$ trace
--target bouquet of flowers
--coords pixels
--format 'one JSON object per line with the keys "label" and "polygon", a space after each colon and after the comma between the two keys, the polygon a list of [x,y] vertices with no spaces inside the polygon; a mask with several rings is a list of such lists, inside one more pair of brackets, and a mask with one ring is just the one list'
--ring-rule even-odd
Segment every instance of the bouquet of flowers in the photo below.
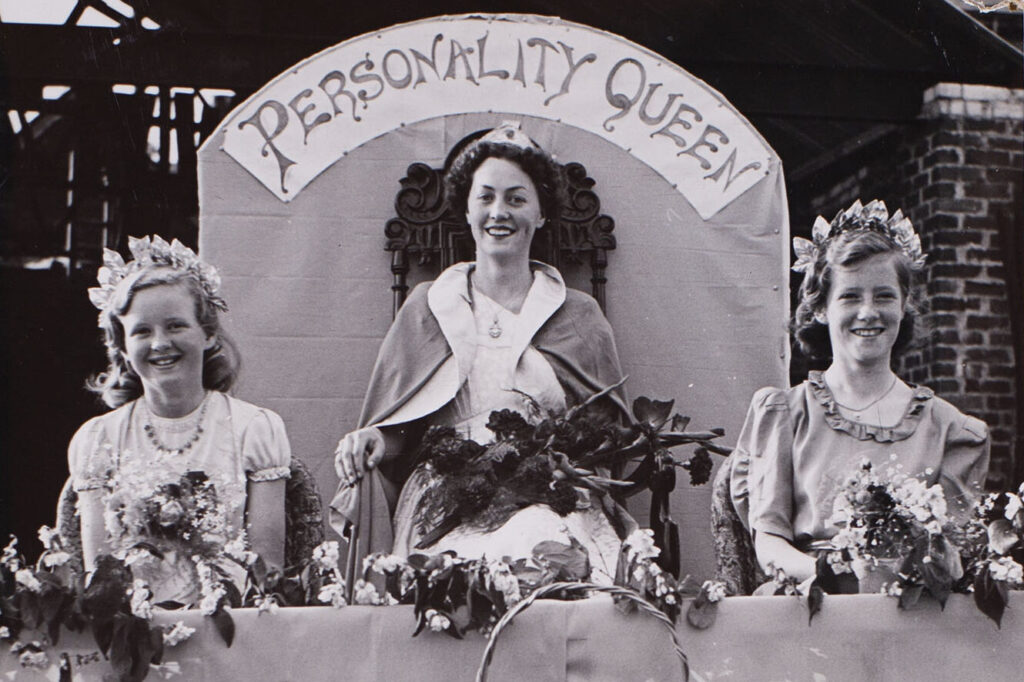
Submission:
{"label": "bouquet of flowers", "polygon": [[999,625],[1008,601],[1008,590],[1024,588],[1024,483],[1016,492],[992,493],[985,497],[976,508],[974,516],[961,530],[961,542],[965,563],[967,590],[972,591],[977,607]]}
{"label": "bouquet of flowers", "polygon": [[[964,576],[958,548],[947,538],[946,529],[952,531],[945,498],[940,485],[926,486],[921,480],[904,475],[892,454],[893,464],[882,474],[876,472],[871,462],[865,459],[857,472],[847,478],[835,499],[831,521],[841,529],[831,542],[840,554],[826,561],[823,565],[836,574],[849,569],[848,559],[861,581],[862,593],[872,572],[887,565],[892,569],[892,582],[880,587],[900,596],[901,606],[910,606],[925,589],[943,604],[957,582]],[[819,561],[819,575],[823,572]]]}
{"label": "bouquet of flowers", "polygon": [[[664,550],[657,561],[673,575],[678,574],[678,529],[669,516],[668,495],[674,487],[677,468],[687,469],[694,486],[708,481],[712,465],[709,453],[728,454],[730,450],[711,442],[725,433],[721,429],[686,431],[690,419],[671,412],[675,403],[639,398],[633,403],[633,420],[623,425],[598,409],[596,403],[619,385],[604,389],[561,415],[549,415],[532,424],[519,413],[509,410],[492,411],[487,427],[496,435],[493,442],[485,445],[460,437],[453,427],[431,427],[423,438],[416,459],[424,463],[436,482],[426,491],[417,522],[424,536],[418,547],[424,550],[455,527],[466,524],[489,530],[499,527],[518,510],[534,504],[545,504],[563,517],[586,503],[586,497],[609,495],[622,499],[646,489],[652,490],[651,524],[658,547]],[[693,454],[683,462],[673,457],[668,449],[681,445],[694,445]],[[630,465],[635,465],[630,474],[621,476]]]}

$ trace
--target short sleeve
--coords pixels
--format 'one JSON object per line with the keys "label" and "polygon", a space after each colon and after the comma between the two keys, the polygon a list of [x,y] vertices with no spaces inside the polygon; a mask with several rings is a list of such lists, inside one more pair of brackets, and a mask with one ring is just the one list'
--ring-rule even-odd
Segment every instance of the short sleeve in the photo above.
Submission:
{"label": "short sleeve", "polygon": [[948,500],[955,501],[959,513],[964,513],[982,491],[988,471],[990,454],[990,442],[987,424],[979,419],[961,414],[962,421],[959,426],[950,428],[942,461],[940,481]]}
{"label": "short sleeve", "polygon": [[269,481],[288,478],[290,473],[291,452],[283,421],[279,415],[267,409],[258,409],[256,413],[246,427],[241,440],[244,467],[248,478],[253,481]]}
{"label": "short sleeve", "polygon": [[759,531],[793,540],[793,462],[792,458],[793,428],[785,390],[774,388],[763,388],[756,392],[752,400],[732,457],[731,495],[737,512],[746,523],[752,535]]}
{"label": "short sleeve", "polygon": [[77,491],[91,490],[102,488],[115,469],[114,449],[107,434],[104,421],[100,418],[94,418],[81,426],[72,438],[68,450],[68,463],[73,489]]}

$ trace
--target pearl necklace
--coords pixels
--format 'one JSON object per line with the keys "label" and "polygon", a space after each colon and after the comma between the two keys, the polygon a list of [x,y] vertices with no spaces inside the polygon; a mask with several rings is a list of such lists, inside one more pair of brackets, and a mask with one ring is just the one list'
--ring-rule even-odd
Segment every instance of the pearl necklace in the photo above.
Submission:
{"label": "pearl necklace", "polygon": [[200,409],[195,431],[185,444],[176,448],[172,448],[167,446],[161,442],[151,421],[153,415],[145,401],[142,401],[149,416],[143,424],[143,430],[151,443],[158,453],[175,456],[179,456],[183,455],[193,447],[203,434],[203,423],[208,404],[207,396],[204,396]]}

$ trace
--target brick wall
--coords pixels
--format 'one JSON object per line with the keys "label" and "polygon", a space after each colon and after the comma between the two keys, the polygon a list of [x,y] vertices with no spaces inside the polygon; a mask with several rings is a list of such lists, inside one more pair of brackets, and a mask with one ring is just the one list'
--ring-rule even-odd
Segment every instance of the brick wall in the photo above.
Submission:
{"label": "brick wall", "polygon": [[961,409],[989,423],[994,447],[989,487],[1004,488],[1014,479],[1014,451],[1019,452],[1019,382],[1014,354],[1024,342],[1012,333],[1007,284],[1007,258],[1011,267],[1024,268],[1024,253],[1009,253],[1000,234],[1000,221],[1008,221],[1019,236],[1024,222],[1024,196],[1020,196],[1020,179],[1024,173],[1024,90],[942,83],[926,91],[919,123],[894,132],[878,145],[876,156],[849,172],[829,190],[808,200],[809,211],[793,213],[793,233],[807,232],[815,214],[831,217],[854,200],[884,199],[891,210],[899,207],[912,219],[928,256],[924,325],[928,330],[920,344],[900,358],[898,370],[906,379],[927,385]]}

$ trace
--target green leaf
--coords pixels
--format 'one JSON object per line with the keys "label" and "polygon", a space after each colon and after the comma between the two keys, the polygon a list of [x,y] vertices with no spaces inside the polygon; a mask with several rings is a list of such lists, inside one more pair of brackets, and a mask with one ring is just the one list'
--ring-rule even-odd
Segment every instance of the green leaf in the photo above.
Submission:
{"label": "green leaf", "polygon": [[976,605],[982,612],[996,623],[997,627],[1001,629],[1001,622],[1008,600],[1008,587],[1004,581],[994,580],[987,566],[977,574],[974,583],[974,597]]}
{"label": "green leaf", "polygon": [[220,607],[210,616],[219,634],[229,649],[232,645],[235,631],[235,625],[232,617],[229,612],[222,607]]}
{"label": "green leaf", "polygon": [[549,566],[556,571],[556,580],[584,580],[589,577],[591,568],[586,550],[577,544],[569,545],[553,541],[545,541],[536,545],[533,549],[533,555],[538,562]]}
{"label": "green leaf", "polygon": [[674,405],[674,401],[659,401],[642,396],[635,399],[633,403],[633,413],[636,420],[645,425],[655,432],[661,429],[671,416],[672,409]]}
{"label": "green leaf", "polygon": [[825,592],[818,582],[816,578],[812,583],[807,598],[808,614],[808,625],[809,627],[813,619],[821,610],[823,605]]}
{"label": "green leaf", "polygon": [[994,521],[987,526],[988,543],[990,549],[1000,555],[1006,555],[1019,541],[1018,536],[1010,521],[1003,518]]}
{"label": "green leaf", "polygon": [[691,601],[686,614],[687,621],[692,627],[702,630],[711,627],[716,620],[718,604],[707,599],[705,592],[703,590],[695,599]]}

